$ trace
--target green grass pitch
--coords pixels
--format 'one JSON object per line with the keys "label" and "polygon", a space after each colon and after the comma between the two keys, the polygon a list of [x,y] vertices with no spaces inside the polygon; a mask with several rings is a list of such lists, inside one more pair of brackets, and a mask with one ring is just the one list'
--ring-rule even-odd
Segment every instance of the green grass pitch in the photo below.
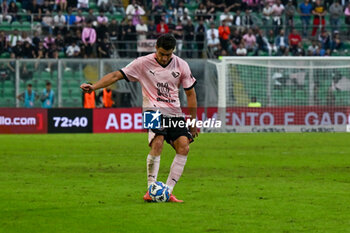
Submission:
{"label": "green grass pitch", "polygon": [[[146,203],[141,199],[146,190],[146,157],[149,151],[146,134],[75,134],[37,135],[0,135],[0,232],[51,232],[93,233],[116,232],[240,232],[244,233],[299,232],[350,232],[350,134],[341,133],[327,134],[318,134],[202,134],[191,146],[189,157],[184,173],[174,190],[174,194],[186,202],[182,204],[172,203]],[[158,180],[166,181],[170,166],[175,153],[169,145],[165,145]]]}

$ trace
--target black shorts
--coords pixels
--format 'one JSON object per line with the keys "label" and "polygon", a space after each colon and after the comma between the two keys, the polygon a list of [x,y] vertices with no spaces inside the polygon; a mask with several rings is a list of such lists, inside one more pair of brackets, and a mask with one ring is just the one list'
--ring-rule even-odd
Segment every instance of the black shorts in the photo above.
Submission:
{"label": "black shorts", "polygon": [[[187,127],[181,127],[179,126],[179,122],[183,122],[184,126],[186,121],[183,117],[174,117],[170,118],[164,117],[164,121],[167,126],[171,125],[169,126],[171,127],[163,127],[163,126],[159,129],[149,129],[148,133],[149,135],[149,145],[151,145],[151,143],[155,137],[155,136],[159,135],[163,135],[166,142],[172,145],[173,145],[174,141],[181,136],[185,136],[189,139],[190,143],[194,141],[193,137],[192,136]],[[176,124],[176,126],[173,125]],[[169,123],[171,122],[172,124]]]}

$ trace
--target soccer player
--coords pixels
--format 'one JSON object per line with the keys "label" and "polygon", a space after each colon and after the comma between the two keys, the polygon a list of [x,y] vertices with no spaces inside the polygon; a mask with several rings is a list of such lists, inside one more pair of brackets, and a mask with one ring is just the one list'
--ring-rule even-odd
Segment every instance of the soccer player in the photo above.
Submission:
{"label": "soccer player", "polygon": [[[173,54],[176,44],[176,40],[171,34],[165,34],[158,38],[156,45],[156,52],[136,59],[128,65],[120,70],[108,74],[93,85],[89,84],[82,84],[81,89],[85,92],[90,92],[110,85],[122,79],[133,82],[138,81],[142,85],[143,105],[143,111],[152,111],[159,110],[163,116],[165,122],[177,122],[184,121],[183,115],[180,106],[180,102],[178,94],[180,84],[184,87],[187,98],[189,112],[191,120],[196,118],[197,102],[195,88],[196,80],[192,75],[189,66],[184,60]],[[175,149],[176,153],[175,157],[171,166],[169,175],[166,183],[169,187],[171,193],[182,174],[187,160],[187,155],[189,151],[189,145],[198,134],[195,126],[190,128],[175,126],[172,123],[171,126],[158,129],[149,129],[148,134],[148,138],[150,149],[147,159],[147,174],[148,188],[157,178],[160,162],[160,156],[162,151],[164,140],[168,143]],[[171,194],[168,202],[183,202]],[[148,191],[143,198],[146,201],[152,201]]]}

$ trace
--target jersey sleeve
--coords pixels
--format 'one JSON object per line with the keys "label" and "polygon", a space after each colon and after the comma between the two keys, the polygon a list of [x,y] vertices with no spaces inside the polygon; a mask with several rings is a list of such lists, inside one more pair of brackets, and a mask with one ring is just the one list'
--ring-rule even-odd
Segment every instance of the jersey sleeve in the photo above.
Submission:
{"label": "jersey sleeve", "polygon": [[196,84],[196,79],[194,78],[188,65],[185,61],[183,65],[182,64],[183,69],[181,73],[181,83],[183,87],[185,90],[189,90],[193,88]]}
{"label": "jersey sleeve", "polygon": [[123,75],[125,80],[129,82],[129,81],[134,82],[139,81],[140,73],[141,73],[140,70],[142,68],[141,63],[139,58],[136,59],[130,63],[125,67],[120,70],[120,71]]}

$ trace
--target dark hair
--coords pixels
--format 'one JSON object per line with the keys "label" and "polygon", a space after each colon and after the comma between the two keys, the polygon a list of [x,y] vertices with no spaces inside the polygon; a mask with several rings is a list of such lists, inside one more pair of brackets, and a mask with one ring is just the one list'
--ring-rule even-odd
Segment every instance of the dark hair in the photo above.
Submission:
{"label": "dark hair", "polygon": [[32,84],[28,84],[27,87],[32,87]]}
{"label": "dark hair", "polygon": [[166,50],[175,49],[176,43],[176,39],[170,34],[166,34],[161,36],[157,39],[157,40],[156,44],[158,48],[162,48]]}
{"label": "dark hair", "polygon": [[47,81],[46,84],[46,86],[50,86],[51,84],[51,82]]}

